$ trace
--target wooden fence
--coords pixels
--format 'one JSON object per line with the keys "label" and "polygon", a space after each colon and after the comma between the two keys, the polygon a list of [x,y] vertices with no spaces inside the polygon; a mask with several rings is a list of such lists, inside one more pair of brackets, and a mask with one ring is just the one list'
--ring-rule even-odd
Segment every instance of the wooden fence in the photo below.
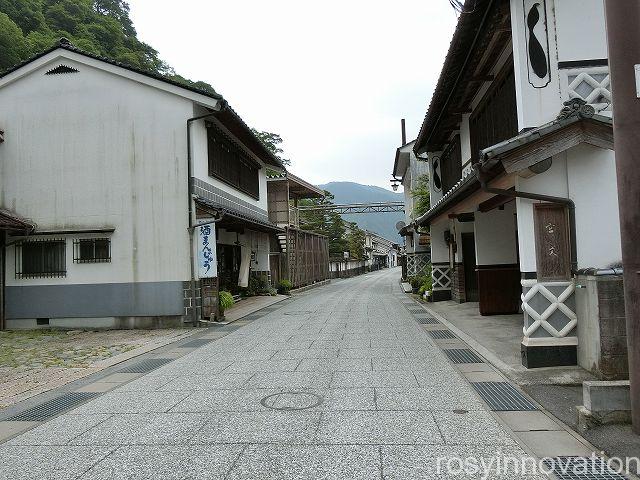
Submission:
{"label": "wooden fence", "polygon": [[286,247],[285,263],[286,273],[281,273],[281,278],[288,278],[292,283],[295,288],[300,287],[324,280],[329,279],[329,260],[328,241],[327,237],[310,232],[291,227],[286,229],[287,242]]}

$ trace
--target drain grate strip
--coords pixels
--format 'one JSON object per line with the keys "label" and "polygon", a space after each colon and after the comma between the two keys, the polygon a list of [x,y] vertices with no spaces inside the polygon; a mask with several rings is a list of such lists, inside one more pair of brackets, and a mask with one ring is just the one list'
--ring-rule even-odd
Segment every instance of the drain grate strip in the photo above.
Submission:
{"label": "drain grate strip", "polygon": [[420,317],[416,318],[416,320],[419,324],[428,325],[435,325],[441,323],[435,319],[436,318],[426,316],[428,317]]}
{"label": "drain grate strip", "polygon": [[480,363],[484,363],[481,357],[479,357],[476,353],[469,349],[444,349],[444,352],[451,361],[455,364]]}
{"label": "drain grate strip", "polygon": [[553,458],[545,458],[543,462],[548,471],[552,472],[559,480],[625,480],[625,477],[610,468],[604,460],[600,458],[588,457],[557,457]]}
{"label": "drain grate strip", "polygon": [[117,373],[147,373],[164,365],[171,362],[174,359],[164,358],[152,358],[154,359],[149,359],[138,362],[132,365],[119,370]]}
{"label": "drain grate strip", "polygon": [[27,421],[44,422],[62,413],[72,409],[82,403],[99,395],[99,393],[89,392],[69,392],[53,399],[44,402],[6,419],[9,421]]}
{"label": "drain grate strip", "polygon": [[507,382],[471,382],[472,386],[493,411],[534,411],[538,409],[531,401],[512,385]]}
{"label": "drain grate strip", "polygon": [[432,338],[437,339],[454,339],[458,338],[450,331],[448,330],[432,330],[428,332],[431,336]]}
{"label": "drain grate strip", "polygon": [[213,339],[195,339],[193,340],[188,342],[182,345],[178,346],[178,348],[195,348],[203,346],[213,341]]}

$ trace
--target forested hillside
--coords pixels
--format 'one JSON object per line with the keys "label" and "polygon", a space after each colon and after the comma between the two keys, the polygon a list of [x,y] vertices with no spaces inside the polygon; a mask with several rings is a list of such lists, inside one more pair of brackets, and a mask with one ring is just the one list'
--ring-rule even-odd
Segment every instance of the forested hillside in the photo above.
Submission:
{"label": "forested hillside", "polygon": [[159,58],[158,52],[149,45],[138,40],[135,29],[129,16],[129,6],[125,0],[0,0],[0,72],[26,59],[53,46],[62,37],[67,38],[75,46],[85,51],[106,57],[148,71],[168,76],[174,80],[181,81],[209,90],[213,90],[211,86],[203,82],[191,82],[176,74],[170,66]]}

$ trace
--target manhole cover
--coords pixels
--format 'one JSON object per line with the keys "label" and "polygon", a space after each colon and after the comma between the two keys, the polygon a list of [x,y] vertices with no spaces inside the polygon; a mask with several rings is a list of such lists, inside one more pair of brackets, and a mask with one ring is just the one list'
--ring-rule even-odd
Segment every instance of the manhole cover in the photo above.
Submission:
{"label": "manhole cover", "polygon": [[291,311],[289,312],[284,312],[284,315],[298,316],[311,314],[314,312],[310,311]]}
{"label": "manhole cover", "polygon": [[317,394],[305,392],[281,392],[264,397],[260,402],[264,406],[271,409],[287,411],[304,410],[319,406],[323,402],[323,398]]}

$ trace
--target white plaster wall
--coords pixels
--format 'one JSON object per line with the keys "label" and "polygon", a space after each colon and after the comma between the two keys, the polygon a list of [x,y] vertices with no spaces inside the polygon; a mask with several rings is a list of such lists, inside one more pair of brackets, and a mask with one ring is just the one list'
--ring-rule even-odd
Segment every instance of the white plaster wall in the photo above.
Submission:
{"label": "white plaster wall", "polygon": [[462,114],[462,120],[460,124],[460,132],[459,130],[461,145],[461,160],[462,166],[471,159],[472,152],[471,151],[471,140],[469,120],[470,118],[470,114]]}
{"label": "white plaster wall", "polygon": [[432,224],[430,227],[431,243],[431,255],[432,263],[440,263],[449,262],[449,248],[444,239],[444,233],[449,227],[449,221],[441,221],[441,222]]}
{"label": "white plaster wall", "polygon": [[615,152],[583,144],[566,152],[569,193],[576,205],[576,229],[578,261],[578,268],[603,268],[615,263],[621,262],[621,244],[615,162]]}
{"label": "white plaster wall", "polygon": [[[576,206],[576,230],[578,261],[578,269],[593,267],[603,268],[621,260],[619,217],[617,198],[617,186],[615,172],[615,158],[612,151],[583,144],[553,158],[553,165],[547,172],[525,179],[518,177],[516,186],[517,190],[571,198]],[[517,199],[518,231],[521,271],[536,271],[533,213],[533,200]]]}
{"label": "white plaster wall", "polygon": [[504,210],[496,209],[486,213],[476,212],[474,226],[475,226],[476,260],[478,265],[513,264],[517,263],[516,234],[515,201],[504,205]]}
{"label": "white plaster wall", "polygon": [[[516,190],[521,191],[565,197],[568,195],[566,164],[564,156],[555,156],[549,170],[545,173],[527,178],[516,177]],[[535,234],[534,227],[533,204],[538,202],[526,199],[516,198],[520,263],[521,272],[536,272]]]}
{"label": "white plaster wall", "polygon": [[[260,187],[260,194],[258,200],[215,178],[208,175],[208,150],[207,133],[205,123],[205,119],[198,121],[194,122],[191,128],[192,138],[192,150],[193,176],[216,187],[233,196],[258,207],[266,211],[268,207],[266,171],[265,164],[254,157],[251,157],[263,166],[258,172]],[[199,115],[207,113],[203,110],[198,109],[192,116]]]}
{"label": "white plaster wall", "polygon": [[441,159],[442,152],[428,152],[428,171],[430,179],[429,183],[430,187],[430,200],[431,206],[435,205],[442,197],[443,193],[441,189],[439,190],[434,186],[433,179],[434,178],[433,171],[433,162],[435,158]]}
{"label": "white plaster wall", "polygon": [[[556,28],[554,20],[554,5],[559,2],[552,0],[547,0],[548,33],[550,60],[550,75],[551,81],[545,88],[535,88],[529,83],[527,57],[527,45],[525,33],[527,28],[522,0],[511,0],[511,19],[514,60],[514,67],[519,130],[531,127],[536,127],[553,120],[559,112],[562,106],[561,91],[558,70],[558,62],[556,44]],[[577,16],[576,21],[580,22],[581,16]],[[560,0],[561,3],[567,0]]]}
{"label": "white plaster wall", "polygon": [[412,181],[412,173],[410,169],[407,169],[402,183],[404,191],[405,217],[405,222],[407,225],[413,221],[412,215],[413,209],[413,197],[411,192],[413,184]]}
{"label": "white plaster wall", "polygon": [[44,72],[63,62],[57,60],[0,89],[0,124],[5,131],[5,142],[0,145],[0,204],[36,222],[39,230],[85,229],[113,227],[111,264],[72,264],[71,239],[67,244],[67,277],[51,279],[14,279],[13,247],[8,249],[7,285],[18,285],[187,280],[189,276],[188,243],[186,205],[187,177],[185,120],[193,114],[193,102],[65,58],[64,63],[78,69],[79,73],[45,76]]}
{"label": "white plaster wall", "polygon": [[608,58],[606,34],[606,26],[603,0],[560,0],[555,2],[557,46],[559,61],[570,61]]}

